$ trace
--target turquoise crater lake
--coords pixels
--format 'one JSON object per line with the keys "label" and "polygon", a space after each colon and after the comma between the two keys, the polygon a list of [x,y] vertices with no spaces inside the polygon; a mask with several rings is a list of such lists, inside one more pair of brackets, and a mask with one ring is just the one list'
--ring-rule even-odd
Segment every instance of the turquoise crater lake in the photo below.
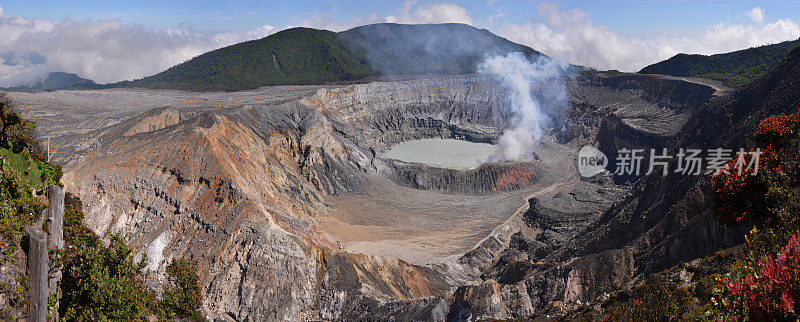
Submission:
{"label": "turquoise crater lake", "polygon": [[475,143],[461,140],[449,139],[421,139],[419,140],[408,141],[397,145],[385,153],[385,157],[406,162],[415,162],[437,167],[464,170],[477,167],[497,151],[498,147],[495,145],[484,143]]}

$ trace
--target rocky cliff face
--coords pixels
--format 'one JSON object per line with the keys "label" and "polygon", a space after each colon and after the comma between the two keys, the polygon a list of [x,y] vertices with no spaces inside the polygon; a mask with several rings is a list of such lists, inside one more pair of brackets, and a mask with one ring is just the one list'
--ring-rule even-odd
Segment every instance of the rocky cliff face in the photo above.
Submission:
{"label": "rocky cliff face", "polygon": [[[514,163],[490,163],[469,171],[446,170],[387,159],[382,154],[397,143],[420,138],[450,138],[493,143],[508,126],[507,92],[494,80],[470,75],[331,87],[290,87],[229,94],[196,94],[162,91],[114,91],[20,94],[13,96],[28,116],[41,124],[56,123],[45,107],[66,102],[78,104],[76,96],[89,96],[100,102],[131,102],[125,106],[84,105],[68,118],[73,128],[63,126],[53,135],[62,153],[56,158],[65,165],[67,188],[85,200],[88,225],[102,235],[121,232],[159,275],[172,258],[184,257],[199,263],[206,313],[210,318],[234,320],[400,319],[427,320],[530,317],[591,299],[616,283],[623,282],[682,257],[647,260],[650,248],[673,249],[675,233],[690,244],[706,236],[723,244],[738,241],[729,232],[688,212],[706,202],[702,189],[675,200],[654,200],[670,195],[654,178],[642,182],[632,193],[608,180],[590,182],[576,178],[574,155],[580,144],[596,144],[606,152],[625,145],[665,146],[676,140],[683,125],[714,91],[707,86],[652,76],[609,78],[569,78],[570,110],[559,113],[548,137],[536,148],[540,159]],[[658,201],[669,216],[648,216],[640,208]],[[696,249],[693,255],[713,250],[713,245]],[[631,227],[625,232],[608,227]]]}
{"label": "rocky cliff face", "polygon": [[[502,319],[528,317],[550,317],[563,315],[565,309],[576,308],[600,296],[613,285],[621,285],[670,267],[681,261],[688,261],[743,242],[744,231],[731,229],[717,223],[710,212],[709,183],[706,177],[689,177],[673,173],[666,176],[651,174],[635,182],[628,193],[561,248],[541,250],[545,244],[525,236],[524,229],[510,238],[508,248],[502,249],[490,276],[480,285],[460,287],[457,291],[448,317],[454,320],[471,319]],[[651,141],[652,136],[645,135],[646,141],[639,143],[634,126],[624,129],[619,139],[604,139],[598,134],[599,142],[624,142],[658,146],[708,149],[721,147],[734,149],[751,145],[750,139],[758,121],[770,115],[793,112],[800,103],[800,95],[795,89],[800,79],[800,50],[795,50],[778,66],[743,90],[711,99],[694,107],[677,126],[678,131],[670,131],[658,141]],[[525,213],[526,222],[545,227],[552,222],[551,216],[542,215],[537,198]],[[625,125],[624,117],[607,119],[615,126],[600,130],[613,137]]]}

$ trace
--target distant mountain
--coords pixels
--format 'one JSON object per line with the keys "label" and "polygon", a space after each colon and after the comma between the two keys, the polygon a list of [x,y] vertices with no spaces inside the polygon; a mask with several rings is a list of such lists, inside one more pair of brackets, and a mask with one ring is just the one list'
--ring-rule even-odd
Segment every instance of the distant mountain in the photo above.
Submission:
{"label": "distant mountain", "polygon": [[303,84],[311,84],[363,78],[370,74],[369,64],[364,53],[354,49],[332,32],[307,28],[294,28],[285,30],[264,38],[240,43],[208,52],[158,74],[131,82],[119,83],[123,86],[136,86],[152,88],[170,88],[190,90],[222,90],[229,91],[249,89],[270,85]]}
{"label": "distant mountain", "polygon": [[48,74],[45,78],[33,84],[29,85],[12,87],[6,89],[13,91],[50,91],[74,88],[77,87],[92,87],[97,86],[95,82],[88,79],[82,78],[75,74],[60,72],[53,72]]}
{"label": "distant mountain", "polygon": [[643,68],[639,73],[648,74],[662,74],[681,77],[697,77],[708,78],[722,81],[725,85],[734,88],[743,86],[759,75],[765,72],[778,63],[794,48],[800,45],[800,39],[792,41],[788,41],[776,44],[750,48],[729,53],[708,56],[704,55],[697,55],[679,54],[667,60]]}
{"label": "distant mountain", "polygon": [[484,29],[480,29],[464,24],[436,24],[408,25],[384,23],[361,26],[339,33],[342,39],[365,51],[376,74],[460,74],[476,72],[478,65],[486,55],[505,54],[513,52],[520,52],[531,58],[542,54],[533,49],[507,40]]}
{"label": "distant mountain", "polygon": [[158,74],[133,81],[99,86],[95,88],[132,86],[136,87],[180,89],[200,91],[213,90],[233,91],[250,89],[271,85],[310,84],[358,80],[374,75],[453,74],[474,73],[485,55],[521,52],[530,57],[542,55],[531,48],[517,44],[495,35],[488,31],[461,24],[405,25],[394,24],[375,24],[355,28],[337,34],[329,31],[301,28],[288,29],[261,39],[240,43],[206,53]]}

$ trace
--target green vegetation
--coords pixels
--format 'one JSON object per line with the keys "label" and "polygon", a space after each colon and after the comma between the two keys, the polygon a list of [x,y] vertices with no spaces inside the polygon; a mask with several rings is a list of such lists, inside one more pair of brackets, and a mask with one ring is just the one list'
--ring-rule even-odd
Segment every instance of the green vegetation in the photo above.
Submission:
{"label": "green vegetation", "polygon": [[359,79],[370,75],[369,63],[364,53],[351,47],[333,32],[306,28],[292,28],[261,39],[244,42],[208,52],[153,76],[119,85],[138,86],[152,88],[171,88],[200,91],[215,90],[233,91],[256,88],[269,85],[312,84]]}
{"label": "green vegetation", "polygon": [[[57,183],[60,178],[60,167],[55,167],[45,162],[36,142],[30,135],[36,124],[20,118],[11,105],[4,93],[0,92],[0,133],[0,172],[0,262],[0,266],[8,268],[7,273],[24,264],[18,262],[25,229],[39,219],[46,205],[33,193],[50,184]],[[0,288],[5,289],[9,297],[8,303],[0,308],[0,316],[4,319],[17,319],[16,313],[24,309],[26,303],[27,277],[24,273],[11,280],[7,279]]]}
{"label": "green vegetation", "polygon": [[737,51],[729,53],[708,56],[704,55],[697,55],[679,54],[667,60],[643,68],[639,73],[648,74],[662,74],[681,77],[695,77],[708,78],[721,81],[728,87],[737,88],[747,84],[753,79],[765,72],[778,63],[794,48],[800,44],[800,40],[795,40]]}
{"label": "green vegetation", "polygon": [[45,208],[43,204],[34,197],[29,186],[9,169],[4,166],[2,181],[0,185],[0,197],[4,201],[0,206],[0,236],[0,245],[2,245],[2,262],[13,260],[11,256],[19,244],[26,227],[39,218],[42,211]]}
{"label": "green vegetation", "polygon": [[21,119],[10,104],[4,93],[0,93],[0,161],[0,169],[2,173],[0,184],[0,224],[0,248],[2,248],[2,263],[13,260],[11,256],[19,243],[26,227],[39,218],[45,206],[32,193],[33,189],[40,191],[49,184],[57,183],[61,176],[61,167],[53,166],[44,161],[44,157],[38,152],[37,145],[31,134],[36,125],[32,122]]}
{"label": "green vegetation", "polygon": [[676,317],[683,317],[692,310],[693,298],[689,289],[658,275],[654,275],[644,282],[629,291],[621,291],[612,295],[608,301],[603,305],[607,307],[609,319],[615,321],[667,321]]}
{"label": "green vegetation", "polygon": [[162,304],[165,312],[169,318],[173,318],[177,317],[194,321],[199,321],[203,320],[197,309],[202,305],[202,299],[198,283],[198,277],[195,268],[187,261],[180,259],[171,263],[167,268],[167,273],[170,278],[170,285],[165,287]]}
{"label": "green vegetation", "polygon": [[166,286],[162,301],[157,299],[155,291],[146,286],[145,257],[135,264],[132,250],[119,235],[112,235],[108,247],[95,234],[83,224],[82,205],[80,199],[68,195],[65,201],[65,242],[66,248],[63,254],[63,270],[61,314],[67,320],[142,320],[152,316],[156,317],[160,320],[183,318],[197,321],[203,319],[199,312],[202,301],[195,271],[185,260],[174,261],[167,269],[171,284]]}

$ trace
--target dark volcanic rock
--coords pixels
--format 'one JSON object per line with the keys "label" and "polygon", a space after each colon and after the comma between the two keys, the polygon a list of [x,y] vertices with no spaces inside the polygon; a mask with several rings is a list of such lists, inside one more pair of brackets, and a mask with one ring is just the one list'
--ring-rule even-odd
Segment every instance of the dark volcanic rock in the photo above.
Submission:
{"label": "dark volcanic rock", "polygon": [[492,192],[511,191],[532,186],[538,182],[538,173],[543,170],[535,164],[519,162],[503,163],[486,163],[475,169],[467,170],[460,170],[437,168],[419,164],[412,164],[400,162],[395,162],[395,169],[391,173],[390,178],[398,184],[418,189],[429,190],[439,190],[472,194],[483,194]]}

